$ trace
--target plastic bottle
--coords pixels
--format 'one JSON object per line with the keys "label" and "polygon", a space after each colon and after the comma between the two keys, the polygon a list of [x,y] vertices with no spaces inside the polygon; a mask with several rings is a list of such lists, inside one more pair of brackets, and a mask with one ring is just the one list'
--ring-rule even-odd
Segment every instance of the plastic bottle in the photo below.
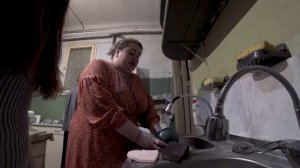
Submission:
{"label": "plastic bottle", "polygon": [[205,124],[205,123],[201,117],[200,109],[200,105],[199,100],[198,98],[194,98],[192,102],[192,111],[194,124],[195,130],[195,134],[198,135],[203,135],[204,133],[203,127]]}

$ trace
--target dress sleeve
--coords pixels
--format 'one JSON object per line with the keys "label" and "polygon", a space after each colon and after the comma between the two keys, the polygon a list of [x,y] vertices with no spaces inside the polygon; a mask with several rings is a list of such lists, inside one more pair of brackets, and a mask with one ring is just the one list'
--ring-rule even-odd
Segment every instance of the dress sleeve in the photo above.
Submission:
{"label": "dress sleeve", "polygon": [[89,124],[98,128],[109,129],[116,129],[123,125],[126,122],[127,118],[123,112],[124,109],[117,104],[112,95],[109,88],[109,84],[106,83],[103,78],[96,76],[88,77],[83,79],[80,83],[80,91],[83,110],[87,117]]}
{"label": "dress sleeve", "polygon": [[147,107],[146,111],[142,114],[139,121],[141,125],[142,126],[147,128],[150,129],[151,133],[153,131],[152,124],[159,123],[160,119],[159,115],[157,113],[155,108],[155,104],[151,96],[149,94],[147,97]]}

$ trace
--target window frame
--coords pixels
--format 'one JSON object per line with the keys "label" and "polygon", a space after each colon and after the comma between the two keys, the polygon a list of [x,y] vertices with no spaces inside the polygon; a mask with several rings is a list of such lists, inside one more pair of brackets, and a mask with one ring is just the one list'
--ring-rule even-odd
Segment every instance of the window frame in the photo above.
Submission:
{"label": "window frame", "polygon": [[[73,49],[90,48],[91,48],[91,53],[89,62],[90,62],[96,58],[96,55],[97,43],[70,43],[72,44],[67,44],[65,51],[63,55],[64,60],[63,65],[61,79],[62,86],[65,87],[65,84],[67,75],[67,71],[69,62],[70,54],[72,50]],[[67,90],[63,89],[63,93],[62,91],[61,95],[67,95],[70,91],[71,90]]]}

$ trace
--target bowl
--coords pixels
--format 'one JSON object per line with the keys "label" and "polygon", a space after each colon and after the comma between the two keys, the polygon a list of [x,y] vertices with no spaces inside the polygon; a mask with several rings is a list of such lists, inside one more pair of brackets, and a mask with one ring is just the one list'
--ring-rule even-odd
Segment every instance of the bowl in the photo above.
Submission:
{"label": "bowl", "polygon": [[170,143],[168,142],[174,141],[178,142],[179,141],[178,134],[175,128],[168,127],[166,128],[165,128],[161,130],[155,134],[155,137],[160,140],[165,142],[166,143]]}

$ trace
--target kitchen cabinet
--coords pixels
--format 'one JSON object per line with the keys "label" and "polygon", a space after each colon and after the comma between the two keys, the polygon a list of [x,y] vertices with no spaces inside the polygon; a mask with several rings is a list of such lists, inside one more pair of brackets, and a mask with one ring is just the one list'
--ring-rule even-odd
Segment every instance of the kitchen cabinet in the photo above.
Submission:
{"label": "kitchen cabinet", "polygon": [[163,38],[162,49],[164,53],[168,58],[176,60],[183,60],[190,59],[194,56],[184,47],[194,50],[198,48],[200,44],[205,38],[208,33],[219,15],[224,8],[228,1],[229,0],[189,0],[185,1],[179,0],[162,0],[161,5],[161,12],[160,16],[161,23],[163,30]]}
{"label": "kitchen cabinet", "polygon": [[36,162],[36,166],[39,168],[44,168],[45,166],[45,154],[47,141],[42,141],[44,142],[33,143],[31,144],[31,148],[35,162]]}
{"label": "kitchen cabinet", "polygon": [[40,126],[32,126],[32,129],[34,129],[38,131],[45,131],[49,133],[53,133],[53,135],[54,141],[48,141],[46,147],[45,164],[45,168],[60,168],[61,164],[62,151],[63,147],[63,132],[61,129],[61,127]]}
{"label": "kitchen cabinet", "polygon": [[[173,60],[191,60],[197,51],[204,48],[207,55],[222,42],[222,41],[253,5],[258,0],[248,0],[246,1],[234,0],[166,0],[161,0],[160,20],[163,30],[162,51],[167,57]],[[209,38],[210,42],[206,42]]]}

